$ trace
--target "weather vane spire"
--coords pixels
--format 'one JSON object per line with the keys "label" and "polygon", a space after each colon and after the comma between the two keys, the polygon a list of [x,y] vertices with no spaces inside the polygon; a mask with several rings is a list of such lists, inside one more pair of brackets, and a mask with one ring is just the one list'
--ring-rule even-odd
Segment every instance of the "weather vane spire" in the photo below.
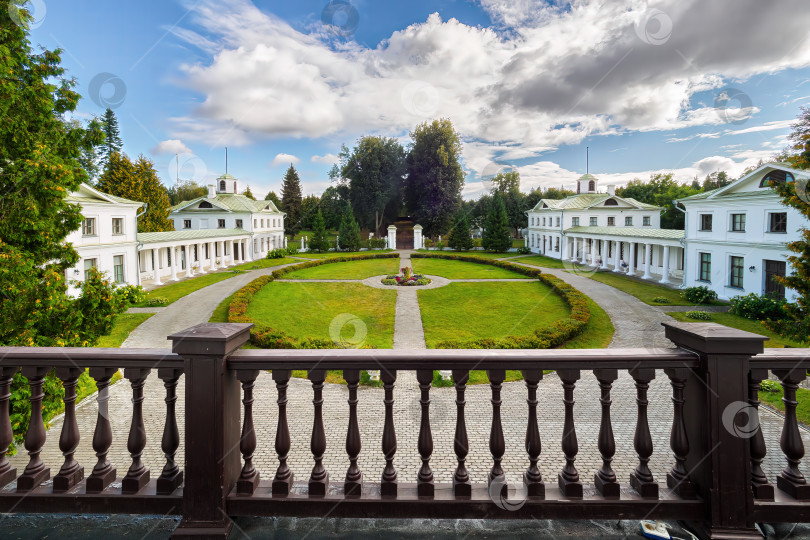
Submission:
{"label": "weather vane spire", "polygon": [[589,147],[586,146],[586,174],[589,174]]}
{"label": "weather vane spire", "polygon": [[229,173],[228,172],[228,149],[229,148],[225,147],[225,174]]}

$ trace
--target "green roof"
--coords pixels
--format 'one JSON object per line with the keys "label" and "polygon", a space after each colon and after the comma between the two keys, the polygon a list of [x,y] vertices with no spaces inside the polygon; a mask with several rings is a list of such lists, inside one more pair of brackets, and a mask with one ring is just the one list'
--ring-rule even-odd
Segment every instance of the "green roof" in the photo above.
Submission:
{"label": "green roof", "polygon": [[[234,212],[261,212],[269,205],[272,209],[274,206],[271,200],[253,200],[243,195],[235,194],[225,194],[221,193],[213,197],[201,197],[188,201],[181,202],[171,208],[171,212],[175,212],[204,200],[210,202],[212,205],[221,207]],[[202,209],[208,211],[212,209]]]}
{"label": "green roof", "polygon": [[234,236],[250,236],[249,232],[243,229],[189,229],[187,230],[158,232],[144,233],[138,233],[137,236],[138,241],[144,243],[153,243],[188,240],[209,239],[215,238]]}
{"label": "green roof", "polygon": [[[745,191],[720,194],[721,199],[751,197],[779,197],[773,190],[758,190],[756,191]],[[722,188],[718,188],[707,192],[701,193],[680,199],[677,201],[692,201],[705,199]]]}
{"label": "green roof", "polygon": [[655,206],[640,202],[632,198],[621,197],[604,193],[589,193],[569,196],[562,200],[546,199],[542,199],[535,208],[537,208],[543,203],[552,209],[563,209],[567,210],[572,209],[587,209],[608,199],[612,198],[626,203],[638,209],[660,210],[662,208]]}
{"label": "green roof", "polygon": [[586,226],[577,226],[565,230],[566,233],[576,233],[600,235],[620,236],[648,238],[679,240],[684,238],[686,231],[680,230],[650,228],[628,227],[608,227]]}

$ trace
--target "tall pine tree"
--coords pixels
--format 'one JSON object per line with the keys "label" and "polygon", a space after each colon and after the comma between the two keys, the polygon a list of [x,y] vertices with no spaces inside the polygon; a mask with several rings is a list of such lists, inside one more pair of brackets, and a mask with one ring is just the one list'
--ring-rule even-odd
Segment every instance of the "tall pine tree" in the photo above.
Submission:
{"label": "tall pine tree", "polygon": [[329,250],[329,243],[324,218],[320,210],[319,209],[314,219],[313,230],[313,234],[309,242],[309,250],[317,252],[325,252]]}
{"label": "tall pine tree", "polygon": [[482,245],[487,251],[502,252],[506,252],[511,246],[511,237],[508,217],[504,203],[500,194],[497,190],[492,197],[489,207],[489,212],[484,227],[484,231],[482,241]]}
{"label": "tall pine tree", "polygon": [[138,232],[156,232],[173,230],[173,224],[168,218],[171,206],[168,192],[161,182],[151,161],[142,156],[134,163],[125,155],[114,152],[110,157],[108,165],[97,186],[99,190],[109,194],[133,200],[148,203],[147,212],[138,219]]}
{"label": "tall pine tree", "polygon": [[112,154],[121,152],[123,144],[121,139],[117,117],[112,109],[107,108],[101,120],[102,128],[106,137],[100,148],[101,154],[99,160],[100,168],[104,170]]}
{"label": "tall pine tree", "polygon": [[473,248],[473,242],[470,231],[470,224],[467,212],[460,210],[455,219],[455,223],[448,239],[448,246],[453,249],[460,251],[469,250]]}
{"label": "tall pine tree", "polygon": [[355,219],[351,206],[347,205],[341,223],[339,230],[339,246],[342,251],[359,251],[361,246],[359,225]]}
{"label": "tall pine tree", "polygon": [[280,210],[286,213],[285,221],[285,229],[288,234],[294,234],[301,229],[300,218],[301,220],[302,195],[300,179],[298,174],[292,163],[285,174],[282,184],[281,206]]}

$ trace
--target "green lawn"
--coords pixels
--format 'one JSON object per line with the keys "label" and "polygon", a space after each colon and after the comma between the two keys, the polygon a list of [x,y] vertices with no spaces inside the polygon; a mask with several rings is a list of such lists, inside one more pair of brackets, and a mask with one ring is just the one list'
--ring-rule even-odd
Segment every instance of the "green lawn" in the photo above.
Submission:
{"label": "green lawn", "polygon": [[288,273],[281,279],[364,279],[371,276],[399,273],[399,259],[391,258],[389,259],[370,259],[348,262],[325,264]]}
{"label": "green lawn", "polygon": [[[310,239],[313,237],[314,233],[312,230],[302,230],[295,234],[292,240],[288,240],[288,246],[294,245],[300,249],[301,242],[300,241],[301,238],[306,236]],[[326,232],[327,238],[331,243],[335,242],[338,232],[339,231],[331,231],[327,230]]]}
{"label": "green lawn", "polygon": [[447,255],[469,256],[473,256],[488,259],[499,259],[520,256],[516,252],[500,253],[496,253],[479,250],[467,251],[451,251],[443,250],[442,252],[438,252],[434,250],[417,250],[417,252],[424,253],[440,253]]}
{"label": "green lawn", "polygon": [[153,313],[122,313],[116,317],[110,334],[100,338],[95,346],[101,348],[118,348],[133,330],[146,320],[153,316]]}
{"label": "green lawn", "polygon": [[[797,420],[803,424],[810,425],[810,390],[802,388],[797,388]],[[780,383],[775,383],[775,391],[759,391],[759,397],[760,401],[779,411],[784,412],[785,408],[782,400],[783,391]]]}
{"label": "green lawn", "polygon": [[541,255],[532,255],[530,256],[522,257],[509,262],[518,262],[523,264],[527,264],[544,268],[560,269],[569,268],[575,263],[566,263],[563,261]]}
{"label": "green lawn", "polygon": [[[353,283],[287,283],[276,281],[267,285],[258,292],[249,306],[247,315],[255,321],[263,323],[297,338],[339,339],[355,345],[365,344],[377,348],[392,348],[393,342],[396,291],[376,289]],[[341,326],[339,316],[348,320]],[[361,332],[365,332],[365,340],[361,341]],[[356,325],[353,321],[357,318],[361,319]]]}
{"label": "green lawn", "polygon": [[262,269],[288,264],[297,263],[302,261],[286,257],[285,258],[275,259],[268,259],[266,258],[246,263],[230,268],[232,270],[237,270],[246,271]]}
{"label": "green lawn", "polygon": [[798,348],[802,348],[808,346],[780,336],[774,332],[768,329],[758,321],[747,319],[731,313],[711,313],[712,321],[700,321],[687,318],[683,312],[669,312],[668,314],[678,321],[685,322],[713,322],[738,329],[769,337],[770,339],[763,344],[767,348],[781,348],[787,346]]}
{"label": "green lawn", "polygon": [[609,317],[606,312],[593,301],[590,298],[588,301],[591,314],[589,321],[583,333],[560,346],[559,349],[590,349],[607,348],[611,341],[614,334],[614,328]]}
{"label": "green lawn", "polygon": [[531,279],[526,276],[506,269],[493,266],[469,262],[443,259],[421,258],[410,259],[415,273],[439,276],[451,279]]}
{"label": "green lawn", "polygon": [[470,340],[482,338],[498,339],[510,335],[527,335],[537,328],[568,316],[570,310],[561,298],[552,292],[550,288],[537,281],[524,283],[453,283],[442,288],[417,291],[427,346],[433,348],[443,340]]}
{"label": "green lawn", "polygon": [[320,253],[310,252],[300,252],[294,256],[298,257],[314,259],[324,259],[336,257],[349,257],[373,254],[378,254],[391,252],[394,250],[389,250],[377,249],[377,250],[353,252],[343,252],[345,251],[338,252],[332,251]]}
{"label": "green lawn", "polygon": [[[165,298],[169,301],[160,305],[167,305],[187,295],[200,289],[216,283],[239,275],[240,271],[234,272],[228,269],[211,274],[211,273],[195,277],[178,282],[167,284],[151,290],[147,294],[147,299],[161,298]],[[136,307],[148,306],[147,301],[133,305]]]}
{"label": "green lawn", "polygon": [[211,316],[208,322],[211,323],[227,323],[230,303],[232,302],[233,298],[237,293],[234,293],[220,303]]}
{"label": "green lawn", "polygon": [[[660,285],[631,278],[616,273],[603,271],[595,272],[583,271],[577,270],[571,272],[614,287],[635,297],[647,304],[652,305],[697,305],[688,301],[681,295],[681,291]],[[670,302],[663,304],[651,301],[657,297],[669,298]],[[717,302],[718,305],[722,303]]]}

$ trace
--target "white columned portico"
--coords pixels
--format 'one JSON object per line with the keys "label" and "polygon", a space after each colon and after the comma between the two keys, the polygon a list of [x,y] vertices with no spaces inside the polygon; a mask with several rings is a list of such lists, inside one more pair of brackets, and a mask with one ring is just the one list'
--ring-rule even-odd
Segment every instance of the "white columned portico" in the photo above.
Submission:
{"label": "white columned portico", "polygon": [[194,263],[193,258],[193,249],[191,244],[185,245],[186,277],[194,277],[193,265]]}
{"label": "white columned portico", "polygon": [[650,270],[650,244],[645,242],[644,247],[644,273],[642,276],[643,279],[651,279]]}
{"label": "white columned portico", "polygon": [[170,281],[178,281],[177,272],[177,254],[174,246],[172,246],[167,248],[170,255]]}
{"label": "white columned portico", "polygon": [[628,260],[627,262],[628,266],[628,270],[627,275],[635,275],[635,261],[636,257],[637,245],[635,242],[630,242],[629,245],[628,256]]}
{"label": "white columned portico", "polygon": [[590,259],[591,266],[597,267],[598,265],[599,251],[598,246],[599,242],[595,239],[591,239],[591,261]]}
{"label": "white columned portico", "polygon": [[587,245],[587,239],[583,237],[582,239],[581,260],[581,264],[586,266],[587,262],[588,252]]}
{"label": "white columned portico", "polygon": [[211,271],[217,270],[216,260],[215,247],[215,242],[208,242],[209,267]]}
{"label": "white columned portico", "polygon": [[236,266],[237,262],[236,257],[236,245],[237,241],[234,239],[229,241],[230,242],[231,262],[231,266]]}
{"label": "white columned portico", "polygon": [[160,249],[155,247],[152,251],[153,258],[152,263],[153,275],[154,285],[162,285],[162,282],[160,278]]}
{"label": "white columned portico", "polygon": [[621,243],[618,241],[613,241],[614,265],[613,272],[621,272],[621,264],[620,249]]}
{"label": "white columned portico", "polygon": [[601,244],[600,257],[602,261],[600,269],[608,270],[608,240],[602,240]]}
{"label": "white columned portico", "polygon": [[662,279],[658,282],[664,284],[670,283],[669,277],[670,251],[670,246],[664,244],[663,249],[662,274]]}
{"label": "white columned portico", "polygon": [[227,266],[226,264],[224,252],[224,241],[217,241],[217,251],[215,251],[215,255],[218,252],[220,261],[218,265],[221,269]]}

